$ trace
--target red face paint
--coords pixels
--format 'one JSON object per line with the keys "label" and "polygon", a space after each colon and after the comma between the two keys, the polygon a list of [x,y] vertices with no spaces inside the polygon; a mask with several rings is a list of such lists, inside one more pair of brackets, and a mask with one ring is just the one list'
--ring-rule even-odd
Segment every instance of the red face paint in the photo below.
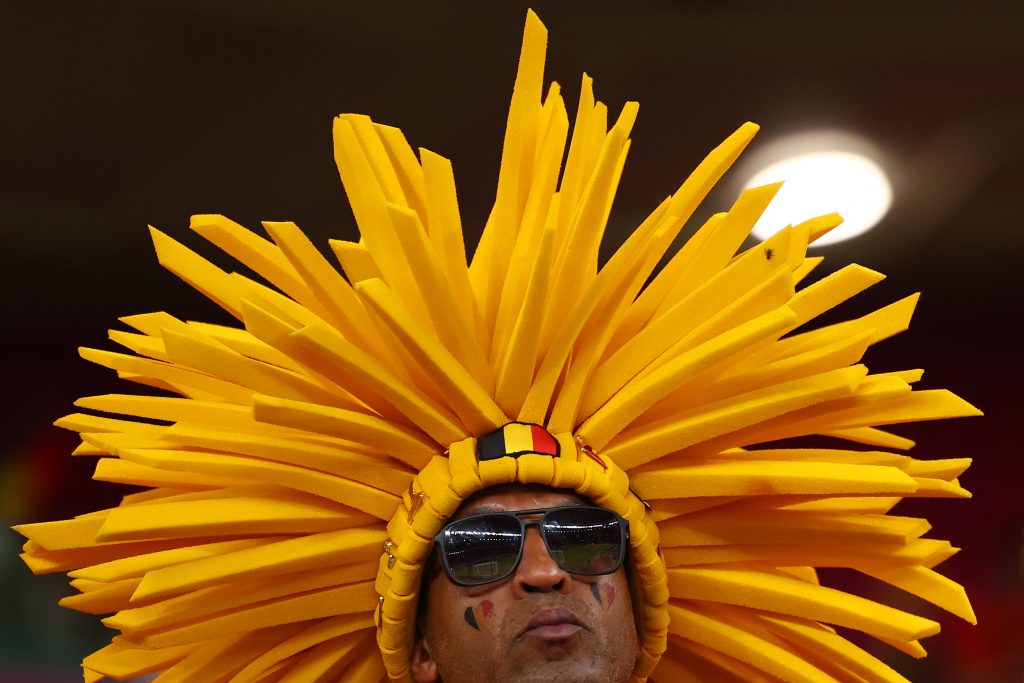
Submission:
{"label": "red face paint", "polygon": [[490,600],[486,600],[480,603],[480,608],[484,617],[489,618],[494,615],[494,609],[493,604]]}
{"label": "red face paint", "polygon": [[610,585],[606,585],[605,587],[606,599],[608,608],[613,604],[615,597],[615,590],[614,586]]}

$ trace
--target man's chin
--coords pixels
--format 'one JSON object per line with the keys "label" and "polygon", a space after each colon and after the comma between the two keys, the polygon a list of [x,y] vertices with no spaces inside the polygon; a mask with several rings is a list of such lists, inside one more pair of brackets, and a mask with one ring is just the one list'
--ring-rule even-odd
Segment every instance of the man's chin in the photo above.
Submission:
{"label": "man's chin", "polygon": [[593,645],[593,641],[587,637],[589,632],[581,630],[565,638],[520,638],[510,650],[510,662],[516,674],[507,679],[511,683],[609,683],[608,670],[609,663],[603,660],[609,655]]}
{"label": "man's chin", "polygon": [[606,668],[593,661],[579,661],[573,658],[564,658],[553,660],[543,660],[531,662],[516,662],[516,672],[498,678],[503,683],[614,683],[619,680],[609,673]]}

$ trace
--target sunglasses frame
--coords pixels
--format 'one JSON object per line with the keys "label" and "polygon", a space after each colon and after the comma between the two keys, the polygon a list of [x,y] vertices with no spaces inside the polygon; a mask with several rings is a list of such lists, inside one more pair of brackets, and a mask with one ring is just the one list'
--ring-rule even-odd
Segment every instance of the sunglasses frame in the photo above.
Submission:
{"label": "sunglasses frame", "polygon": [[[446,524],[434,539],[446,574],[453,584],[470,587],[485,585],[502,581],[515,574],[521,562],[525,546],[526,533],[529,527],[536,527],[541,536],[548,554],[564,572],[581,576],[596,576],[612,574],[622,566],[628,553],[630,537],[629,532],[629,522],[613,510],[597,506],[577,505],[563,506],[524,510],[487,512],[455,520]],[[545,530],[544,523],[549,514],[566,510],[598,510],[611,516],[618,524],[621,535],[621,542],[618,559],[610,570],[594,573],[573,572],[561,565],[552,553]],[[447,551],[446,534],[450,527],[477,519],[493,517],[513,517],[520,523],[519,545],[515,561],[506,575],[480,582],[467,582],[455,576],[450,566]],[[524,516],[541,515],[537,520],[523,520]]]}

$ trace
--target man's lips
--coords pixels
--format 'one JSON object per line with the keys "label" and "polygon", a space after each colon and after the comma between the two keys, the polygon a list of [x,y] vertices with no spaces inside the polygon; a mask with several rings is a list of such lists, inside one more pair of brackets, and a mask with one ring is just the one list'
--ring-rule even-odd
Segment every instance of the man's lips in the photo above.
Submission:
{"label": "man's lips", "polygon": [[538,610],[527,624],[519,636],[527,636],[540,638],[546,640],[562,640],[570,637],[582,629],[583,625],[571,610],[561,607],[551,607]]}

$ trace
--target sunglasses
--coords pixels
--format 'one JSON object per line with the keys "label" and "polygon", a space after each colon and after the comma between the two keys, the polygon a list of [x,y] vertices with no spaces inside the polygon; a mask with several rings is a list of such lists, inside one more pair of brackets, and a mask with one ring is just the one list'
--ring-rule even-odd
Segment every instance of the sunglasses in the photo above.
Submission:
{"label": "sunglasses", "polygon": [[[435,537],[445,570],[452,582],[464,586],[475,586],[503,580],[513,574],[521,561],[527,528],[537,527],[550,555],[560,568],[569,573],[581,575],[604,575],[617,571],[625,557],[629,539],[628,522],[613,511],[593,506],[570,506],[481,514],[451,522]],[[539,519],[526,520],[522,518],[538,515]]]}

